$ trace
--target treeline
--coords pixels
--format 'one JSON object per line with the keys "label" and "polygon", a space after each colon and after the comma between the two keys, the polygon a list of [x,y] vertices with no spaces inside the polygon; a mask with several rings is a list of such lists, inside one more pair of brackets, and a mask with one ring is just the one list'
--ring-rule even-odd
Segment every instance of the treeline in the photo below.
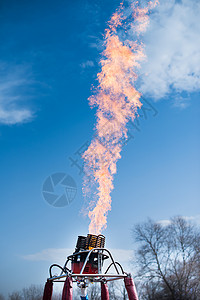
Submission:
{"label": "treeline", "polygon": [[[10,300],[42,300],[43,296],[43,287],[41,286],[31,285],[31,286],[27,288],[23,288],[22,290],[13,292],[9,295],[7,299]],[[109,290],[110,299],[117,300],[128,300],[128,298],[124,287],[120,284],[118,285],[113,282],[112,282],[108,284]],[[94,283],[96,284],[91,284],[88,288],[88,296],[90,300],[101,300],[101,295],[100,284],[98,283]],[[73,293],[73,300],[80,300],[80,293],[79,288],[74,288]],[[61,300],[62,298],[62,293],[57,293],[53,292],[52,300]],[[0,300],[6,300],[1,294],[0,296]]]}
{"label": "treeline", "polygon": [[[138,245],[132,262],[134,278],[139,296],[139,300],[200,300],[200,231],[198,227],[182,217],[176,217],[164,222],[156,222],[150,219],[146,222],[138,224],[133,228],[133,239]],[[28,288],[25,288],[18,292],[13,292],[8,296],[8,300],[42,300],[43,288],[33,285]],[[109,288],[110,300],[128,300],[127,295],[122,281],[108,283]],[[90,300],[100,300],[100,284],[91,284],[88,290],[88,295]],[[79,293],[79,289],[74,289],[73,300],[80,300]],[[54,293],[52,300],[61,300],[62,296]],[[5,300],[1,294],[0,300]]]}

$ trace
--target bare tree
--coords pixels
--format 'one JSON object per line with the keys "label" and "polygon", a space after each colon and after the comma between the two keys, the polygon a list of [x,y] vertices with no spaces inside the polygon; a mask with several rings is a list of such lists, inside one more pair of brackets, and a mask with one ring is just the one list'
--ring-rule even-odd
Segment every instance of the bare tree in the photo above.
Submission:
{"label": "bare tree", "polygon": [[20,291],[16,291],[9,295],[8,299],[11,300],[42,300],[43,294],[43,288],[41,286],[31,285],[31,286],[27,288],[24,288]]}
{"label": "bare tree", "polygon": [[23,298],[21,294],[21,292],[16,291],[11,294],[9,294],[8,299],[11,300],[23,300]]}
{"label": "bare tree", "polygon": [[199,252],[200,242],[199,233],[196,227],[181,217],[176,217],[171,219],[168,225],[164,226],[149,219],[146,223],[136,225],[134,232],[136,241],[140,243],[137,253],[137,259],[139,267],[138,276],[140,279],[143,299],[154,300],[160,299],[173,300],[196,300],[200,299],[200,286],[199,281],[200,263],[200,257]]}
{"label": "bare tree", "polygon": [[117,286],[117,284],[113,281],[111,281],[108,285],[109,291],[109,295],[110,299],[114,300],[118,300],[119,298],[119,294],[118,296],[119,292],[119,286]]}
{"label": "bare tree", "polygon": [[[56,293],[54,292],[52,296],[52,300],[61,300],[62,298],[62,293]],[[76,298],[73,297],[74,300],[76,300]],[[79,300],[80,300],[80,296],[78,299]]]}
{"label": "bare tree", "polygon": [[23,299],[26,300],[42,300],[43,294],[43,288],[41,286],[31,285],[30,287],[26,288],[25,287],[22,291]]}
{"label": "bare tree", "polygon": [[99,283],[95,283],[91,285],[90,285],[88,289],[88,298],[91,299],[97,300],[101,300],[101,292],[100,285]]}
{"label": "bare tree", "polygon": [[110,299],[115,300],[127,300],[128,298],[124,283],[124,281],[122,280],[116,280],[118,281],[113,281],[108,284],[109,292]]}
{"label": "bare tree", "polygon": [[[118,281],[116,283],[112,282],[109,282],[108,285],[109,292],[109,296],[111,300],[127,300],[127,293],[126,293],[124,285]],[[88,288],[88,298],[92,300],[101,300],[101,287],[100,283],[93,283],[95,284],[90,284]],[[73,297],[74,300],[80,300],[80,293],[79,288],[78,288],[74,290]]]}

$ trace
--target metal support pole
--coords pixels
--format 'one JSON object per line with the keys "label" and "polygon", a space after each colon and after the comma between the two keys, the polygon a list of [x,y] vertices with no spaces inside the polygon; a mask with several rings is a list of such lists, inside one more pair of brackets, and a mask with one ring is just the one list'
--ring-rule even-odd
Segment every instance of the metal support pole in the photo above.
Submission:
{"label": "metal support pole", "polygon": [[110,252],[111,251],[107,251],[109,250],[105,248],[94,248],[89,251],[84,263],[80,272],[80,274],[82,274],[88,261],[90,256],[92,252],[97,251],[95,250],[99,251],[99,250],[103,252],[104,251],[106,251],[108,253],[111,260],[113,264],[117,274],[119,274],[119,272],[117,268],[116,264]]}
{"label": "metal support pole", "polygon": [[85,287],[81,288],[81,295],[80,296],[81,300],[88,300],[87,289],[88,288]]}
{"label": "metal support pole", "polygon": [[62,295],[62,300],[72,300],[73,294],[73,282],[71,277],[67,277],[65,282],[64,285]]}
{"label": "metal support pole", "polygon": [[135,285],[133,281],[133,280],[130,275],[124,278],[125,285],[128,295],[129,300],[139,300],[138,297]]}
{"label": "metal support pole", "polygon": [[45,285],[43,297],[43,300],[50,300],[52,299],[53,287],[53,281],[50,281],[48,279]]}
{"label": "metal support pole", "polygon": [[101,282],[101,300],[109,300],[109,292],[108,287],[106,283]]}

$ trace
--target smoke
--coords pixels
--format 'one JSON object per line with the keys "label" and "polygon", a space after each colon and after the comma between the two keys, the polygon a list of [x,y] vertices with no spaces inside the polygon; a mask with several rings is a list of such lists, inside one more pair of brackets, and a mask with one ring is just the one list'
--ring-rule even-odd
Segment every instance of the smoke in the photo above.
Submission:
{"label": "smoke", "polygon": [[[113,177],[117,170],[116,164],[121,157],[122,146],[127,137],[127,123],[131,120],[133,121],[137,115],[137,111],[142,105],[140,101],[141,94],[136,90],[135,86],[141,62],[145,59],[144,46],[138,37],[145,32],[149,22],[149,16],[150,10],[154,8],[158,1],[151,1],[145,6],[140,6],[138,2],[130,3],[128,7],[122,3],[113,15],[108,23],[108,27],[105,32],[104,41],[105,48],[100,61],[101,71],[97,74],[98,84],[89,100],[90,106],[97,108],[96,114],[95,135],[88,149],[84,152],[83,157],[85,164],[85,172],[83,190],[85,197],[89,198],[88,215],[91,221],[89,227],[89,233],[99,234],[106,228],[108,211],[111,211],[111,192],[114,188],[113,183]],[[128,38],[135,33],[135,41]]]}

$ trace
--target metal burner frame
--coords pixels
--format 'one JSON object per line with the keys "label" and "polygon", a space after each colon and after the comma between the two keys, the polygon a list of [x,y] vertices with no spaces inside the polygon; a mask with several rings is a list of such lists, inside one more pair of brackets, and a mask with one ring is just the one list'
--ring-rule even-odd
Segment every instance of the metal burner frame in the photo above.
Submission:
{"label": "metal burner frame", "polygon": [[[123,270],[123,269],[120,263],[114,261],[112,255],[108,249],[104,248],[94,248],[92,249],[86,252],[86,250],[75,253],[72,255],[68,256],[66,261],[63,267],[60,266],[56,264],[51,265],[49,270],[50,276],[48,279],[49,281],[60,282],[65,282],[64,278],[68,277],[72,277],[73,282],[87,281],[94,282],[103,282],[112,281],[116,280],[123,279],[129,275]],[[67,266],[70,261],[72,261],[73,257],[76,255],[82,254],[83,253],[88,253],[86,257],[80,273],[76,274],[71,271]],[[96,274],[89,274],[83,273],[85,269],[87,263],[92,253],[97,253],[98,255],[98,273]],[[104,273],[102,271],[102,261],[109,258],[110,258],[111,262]],[[56,276],[52,276],[52,269],[53,267],[57,267],[61,269],[61,271],[60,275]],[[112,265],[113,265],[116,272],[115,274],[108,274],[108,272]],[[107,252],[107,255],[104,253],[103,252]]]}
{"label": "metal burner frame", "polygon": [[[90,283],[95,282],[100,282],[101,286],[101,300],[109,300],[109,292],[107,282],[116,280],[123,279],[128,296],[129,300],[138,300],[137,292],[131,274],[127,274],[123,269],[120,263],[114,261],[112,255],[108,249],[104,248],[94,248],[90,250],[81,250],[72,254],[73,255],[68,256],[66,261],[63,267],[57,264],[51,265],[49,269],[50,277],[48,278],[44,289],[43,300],[52,300],[53,286],[53,282],[64,282],[63,290],[62,295],[62,300],[73,300],[73,282],[76,282],[82,293],[82,290],[86,291],[86,289]],[[78,266],[82,268],[79,273],[75,273],[67,267],[68,264],[71,260],[73,270],[73,263],[76,264],[78,259],[77,255],[81,255],[82,253],[81,265]],[[103,265],[103,260],[110,258],[111,262],[104,273],[102,269]],[[99,272],[97,273],[89,274],[85,269],[88,262],[89,266],[93,260],[95,267],[87,270],[92,270],[92,272]],[[52,267],[57,267],[61,269],[60,275],[52,276]],[[115,269],[115,273],[109,275],[108,272],[112,265]],[[81,299],[87,299],[87,298],[81,296]],[[92,254],[91,260],[89,259]]]}

